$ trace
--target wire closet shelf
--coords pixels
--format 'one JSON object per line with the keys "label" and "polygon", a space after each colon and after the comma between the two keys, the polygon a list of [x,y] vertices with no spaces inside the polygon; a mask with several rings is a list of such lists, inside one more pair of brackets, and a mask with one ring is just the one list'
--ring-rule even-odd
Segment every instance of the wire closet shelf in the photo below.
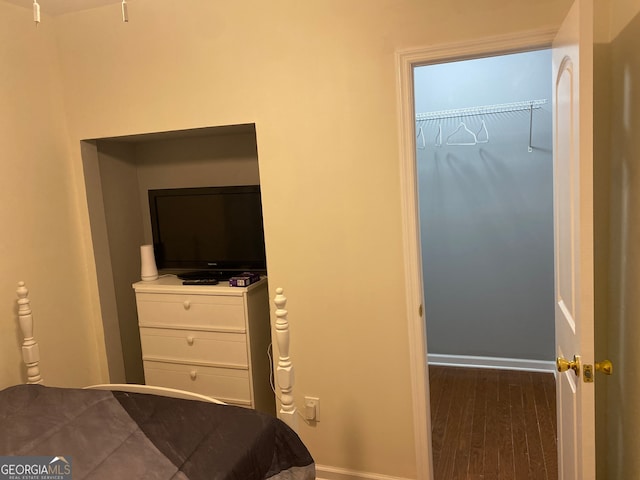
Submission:
{"label": "wire closet shelf", "polygon": [[416,121],[432,120],[482,115],[498,113],[502,113],[520,111],[530,111],[540,108],[547,103],[547,99],[539,99],[537,100],[531,100],[499,104],[472,107],[456,109],[443,110],[416,114]]}
{"label": "wire closet shelf", "polygon": [[[539,99],[516,102],[488,105],[456,109],[443,110],[416,114],[416,123],[423,122],[430,120],[440,120],[450,118],[457,118],[475,116],[480,116],[510,112],[529,111],[529,141],[527,150],[531,153],[533,150],[532,144],[533,128],[533,111],[540,108],[547,103],[547,99]],[[482,126],[480,130],[477,134],[469,130],[464,122],[461,122],[457,130],[447,138],[447,145],[476,145],[480,143],[488,143],[488,132],[484,120],[482,120]],[[457,143],[450,143],[449,138],[462,129],[471,136],[471,140]],[[422,145],[417,148],[425,148],[424,132],[422,126],[418,130],[417,137],[422,141]],[[436,146],[442,146],[442,126],[440,125],[438,129],[438,134],[436,137]],[[478,134],[485,133],[484,140],[478,140]]]}

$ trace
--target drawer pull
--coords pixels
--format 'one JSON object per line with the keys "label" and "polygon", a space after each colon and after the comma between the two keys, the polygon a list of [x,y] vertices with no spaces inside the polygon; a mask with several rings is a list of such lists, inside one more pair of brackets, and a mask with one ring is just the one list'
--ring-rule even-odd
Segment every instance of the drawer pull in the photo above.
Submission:
{"label": "drawer pull", "polygon": [[190,301],[189,300],[185,300],[183,303],[184,308],[185,310],[189,310],[191,305]]}
{"label": "drawer pull", "polygon": [[197,371],[195,370],[191,370],[190,372],[190,376],[191,380],[196,380],[197,375]]}
{"label": "drawer pull", "polygon": [[194,344],[194,340],[195,340],[193,336],[187,336],[186,338],[188,345],[192,346]]}

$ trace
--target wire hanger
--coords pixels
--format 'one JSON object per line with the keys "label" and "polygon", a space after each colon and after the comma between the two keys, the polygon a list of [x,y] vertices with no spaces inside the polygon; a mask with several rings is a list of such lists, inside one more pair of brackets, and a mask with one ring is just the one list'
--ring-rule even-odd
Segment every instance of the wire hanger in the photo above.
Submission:
{"label": "wire hanger", "polygon": [[425,149],[426,147],[426,143],[424,134],[422,126],[421,128],[420,126],[416,136],[416,145],[418,149]]}
{"label": "wire hanger", "polygon": [[484,119],[483,119],[481,123],[481,127],[480,128],[476,134],[476,143],[479,143],[484,144],[489,142],[489,135]]}
{"label": "wire hanger", "polygon": [[[478,143],[476,134],[468,128],[464,122],[460,122],[460,123],[457,129],[446,138],[446,144],[452,146],[468,146],[475,145]],[[451,138],[461,131],[471,136],[471,138],[467,140],[463,139],[459,141],[452,141]]]}
{"label": "wire hanger", "polygon": [[440,123],[438,126],[438,132],[435,139],[435,146],[440,147],[442,146],[442,126]]}

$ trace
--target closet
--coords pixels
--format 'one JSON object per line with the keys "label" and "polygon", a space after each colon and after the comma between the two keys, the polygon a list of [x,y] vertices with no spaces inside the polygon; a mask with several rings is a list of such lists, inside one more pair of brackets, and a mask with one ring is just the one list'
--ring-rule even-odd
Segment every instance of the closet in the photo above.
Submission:
{"label": "closet", "polygon": [[145,383],[135,298],[132,284],[140,279],[140,245],[152,243],[151,223],[149,213],[148,190],[152,189],[239,185],[256,185],[260,183],[255,124],[213,126],[168,132],[159,132],[85,140],[81,143],[83,166],[101,309],[104,326],[106,351],[111,381],[115,383]]}
{"label": "closet", "polygon": [[554,357],[553,194],[551,56],[548,50],[522,53],[417,67],[414,71],[417,164],[426,326],[430,364],[484,366],[502,368],[551,371]]}

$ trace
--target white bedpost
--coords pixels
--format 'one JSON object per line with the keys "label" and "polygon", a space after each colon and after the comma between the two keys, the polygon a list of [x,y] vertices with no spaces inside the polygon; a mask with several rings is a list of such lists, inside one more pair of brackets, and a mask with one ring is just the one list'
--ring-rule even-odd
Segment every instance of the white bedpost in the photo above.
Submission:
{"label": "white bedpost", "polygon": [[279,417],[296,432],[298,427],[297,410],[294,401],[293,393],[294,377],[294,369],[289,354],[290,337],[289,334],[289,325],[287,317],[288,313],[285,309],[287,300],[283,293],[283,288],[277,288],[274,302],[276,306],[276,337],[279,356],[276,370],[278,386],[281,392],[281,406],[279,412]]}
{"label": "white bedpost", "polygon": [[17,290],[18,302],[18,312],[19,322],[23,337],[22,352],[23,360],[27,368],[27,384],[37,384],[42,383],[42,378],[40,374],[39,363],[40,358],[39,351],[39,347],[33,336],[33,319],[28,296],[28,290],[23,281],[19,281]]}

